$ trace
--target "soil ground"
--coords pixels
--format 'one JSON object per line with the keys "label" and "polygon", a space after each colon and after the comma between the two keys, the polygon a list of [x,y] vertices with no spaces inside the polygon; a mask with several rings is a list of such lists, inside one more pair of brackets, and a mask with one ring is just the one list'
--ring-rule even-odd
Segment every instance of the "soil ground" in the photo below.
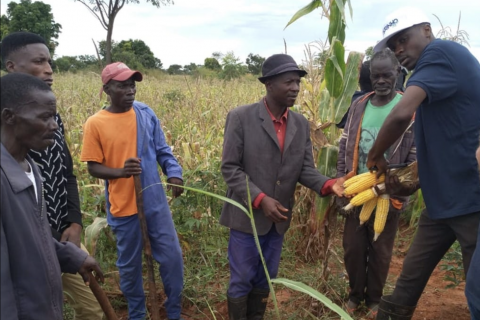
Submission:
{"label": "soil ground", "polygon": [[[430,279],[418,304],[413,320],[469,320],[470,317],[464,292],[465,282],[453,288],[445,288],[451,283],[445,280],[446,271],[441,270],[440,266],[437,266]],[[408,246],[413,235],[413,230],[408,228],[405,224],[401,224],[393,258],[390,267],[389,276],[385,290],[391,292],[397,278],[401,271],[403,262]],[[217,320],[224,319],[228,319],[228,311],[226,301],[215,305],[211,306],[212,311],[208,309],[199,311],[195,306],[184,309],[182,316],[185,320],[214,319],[211,312],[213,311]],[[295,308],[296,303],[290,301],[292,298],[292,292],[287,289],[276,291],[277,299],[281,314],[289,314],[289,309]],[[125,308],[121,308],[117,313],[120,320],[127,320],[127,313]],[[354,319],[364,319],[365,312],[359,312],[354,315]],[[161,319],[167,318],[162,307],[161,314]],[[271,301],[268,308],[273,309]],[[264,320],[269,320],[270,316],[266,316]],[[161,299],[166,298],[161,295]],[[332,317],[328,319],[336,319]]]}

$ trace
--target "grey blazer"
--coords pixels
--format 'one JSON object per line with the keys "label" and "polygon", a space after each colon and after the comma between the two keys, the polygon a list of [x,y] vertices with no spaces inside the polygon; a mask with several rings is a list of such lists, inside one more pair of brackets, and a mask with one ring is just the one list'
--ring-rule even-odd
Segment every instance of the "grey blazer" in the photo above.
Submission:
{"label": "grey blazer", "polygon": [[[313,159],[309,125],[308,120],[304,116],[289,110],[283,155],[281,153],[273,123],[262,99],[257,103],[238,107],[229,112],[227,116],[225,129],[221,170],[227,185],[227,197],[248,207],[246,180],[247,175],[249,180],[249,188],[252,202],[262,192],[280,202],[284,207],[289,209],[287,221],[275,224],[277,230],[281,235],[286,232],[290,224],[294,202],[294,193],[297,182],[320,193],[322,187],[329,178],[320,174],[315,167]],[[224,226],[247,233],[253,233],[250,221],[247,215],[238,208],[225,202],[219,222]],[[259,235],[264,235],[270,230],[273,222],[265,217],[262,209],[253,209],[256,228]]]}

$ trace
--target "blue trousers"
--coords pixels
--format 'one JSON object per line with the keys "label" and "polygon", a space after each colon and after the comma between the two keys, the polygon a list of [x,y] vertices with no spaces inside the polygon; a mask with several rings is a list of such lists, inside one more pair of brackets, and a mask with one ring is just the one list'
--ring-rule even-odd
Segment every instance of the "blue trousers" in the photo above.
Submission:
{"label": "blue trousers", "polygon": [[467,298],[472,320],[480,320],[480,227],[479,229],[479,233],[477,237],[477,242],[476,249],[472,258],[468,272],[466,282],[466,286],[465,293]]}
{"label": "blue trousers", "polygon": [[[117,265],[120,276],[120,288],[127,300],[130,320],[137,320],[146,319],[145,297],[142,278],[142,267],[143,243],[138,215],[116,218],[109,216],[109,222],[117,239],[117,250],[118,254]],[[179,242],[170,212],[166,211],[165,213],[158,213],[147,215],[147,224],[153,257],[160,265],[159,271],[167,298],[165,306],[169,319],[180,319],[181,307],[181,298],[183,287],[183,258]]]}
{"label": "blue trousers", "polygon": [[[227,293],[229,297],[236,298],[242,297],[248,295],[253,288],[268,289],[268,284],[263,265],[252,234],[246,233],[231,229],[228,250],[228,255],[230,266],[230,281]],[[273,225],[267,235],[259,236],[259,240],[263,255],[266,262],[270,278],[276,278],[278,271],[284,236],[279,234],[276,230],[275,225]]]}

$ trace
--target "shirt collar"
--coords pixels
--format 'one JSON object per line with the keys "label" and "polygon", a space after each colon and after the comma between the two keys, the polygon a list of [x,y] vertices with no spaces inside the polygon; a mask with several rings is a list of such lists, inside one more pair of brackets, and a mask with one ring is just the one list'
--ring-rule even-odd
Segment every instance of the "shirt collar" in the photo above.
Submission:
{"label": "shirt collar", "polygon": [[285,112],[282,115],[278,121],[273,114],[271,112],[269,108],[265,97],[264,99],[264,104],[270,116],[272,121],[277,122],[284,123],[282,122],[287,121],[288,117],[289,108],[286,108]]}

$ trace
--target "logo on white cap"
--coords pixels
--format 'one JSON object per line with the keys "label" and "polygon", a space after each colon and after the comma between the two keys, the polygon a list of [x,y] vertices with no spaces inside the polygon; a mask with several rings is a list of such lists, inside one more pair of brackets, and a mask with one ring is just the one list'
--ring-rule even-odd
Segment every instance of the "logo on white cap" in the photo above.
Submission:
{"label": "logo on white cap", "polygon": [[384,36],[386,31],[391,27],[395,27],[397,25],[398,21],[398,19],[396,18],[392,20],[384,26],[383,31],[383,36]]}

